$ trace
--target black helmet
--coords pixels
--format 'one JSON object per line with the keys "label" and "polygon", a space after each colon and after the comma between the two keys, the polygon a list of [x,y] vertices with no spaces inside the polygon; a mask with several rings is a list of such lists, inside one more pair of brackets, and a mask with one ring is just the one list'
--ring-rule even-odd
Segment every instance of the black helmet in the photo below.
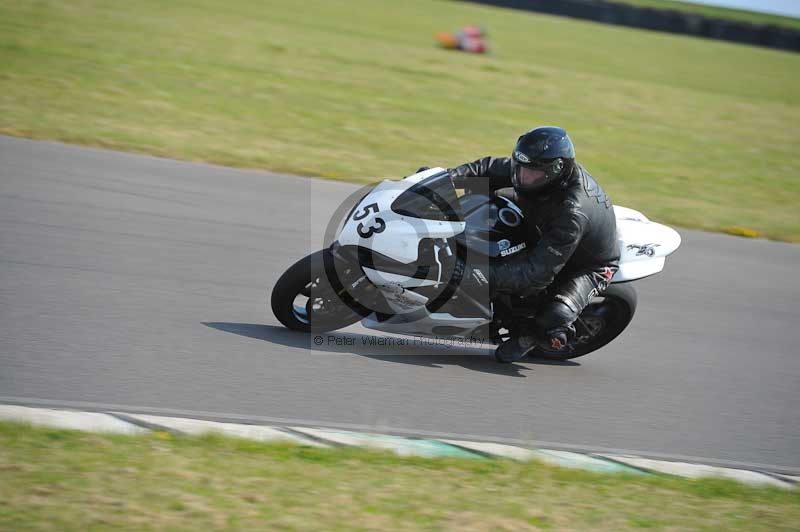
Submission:
{"label": "black helmet", "polygon": [[513,187],[520,193],[532,192],[544,189],[551,185],[562,181],[572,173],[575,165],[575,156],[574,147],[571,140],[564,129],[557,127],[547,126],[533,129],[519,137],[511,157],[511,170]]}

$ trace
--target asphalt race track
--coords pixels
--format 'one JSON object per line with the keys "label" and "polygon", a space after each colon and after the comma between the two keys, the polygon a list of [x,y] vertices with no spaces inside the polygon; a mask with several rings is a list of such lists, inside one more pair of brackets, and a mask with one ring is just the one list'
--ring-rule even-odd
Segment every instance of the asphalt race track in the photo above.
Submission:
{"label": "asphalt race track", "polygon": [[294,260],[322,245],[322,230],[339,203],[356,189],[353,185],[245,171],[0,136],[0,402],[118,410],[258,422],[283,422],[423,435],[449,435],[586,450],[615,449],[656,457],[698,457],[712,463],[768,467],[795,474],[800,470],[800,282],[796,279],[800,246],[680,230],[685,242],[660,275],[639,283],[639,309],[633,324],[621,338],[594,354],[564,365],[528,362],[507,366],[495,364],[489,348],[433,346],[409,347],[363,345],[375,337],[356,327],[334,337],[354,345],[314,344],[310,337],[284,330],[267,309],[267,295],[276,279]]}

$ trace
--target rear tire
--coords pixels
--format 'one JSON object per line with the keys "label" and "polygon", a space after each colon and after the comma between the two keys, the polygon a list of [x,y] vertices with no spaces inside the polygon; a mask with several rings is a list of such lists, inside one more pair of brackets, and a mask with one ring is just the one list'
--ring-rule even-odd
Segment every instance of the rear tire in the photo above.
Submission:
{"label": "rear tire", "polygon": [[601,348],[619,336],[633,319],[638,302],[638,296],[633,286],[629,283],[622,284],[612,284],[605,292],[586,307],[574,324],[577,331],[576,337],[567,347],[568,351],[560,352],[552,351],[539,347],[532,353],[530,357],[551,360],[566,360],[575,358],[585,355]]}
{"label": "rear tire", "polygon": [[303,332],[324,332],[343,328],[360,320],[361,316],[352,311],[336,292],[329,281],[328,272],[334,275],[333,256],[329,249],[324,249],[305,257],[294,264],[279,278],[272,291],[271,298],[271,306],[273,314],[287,328]]}

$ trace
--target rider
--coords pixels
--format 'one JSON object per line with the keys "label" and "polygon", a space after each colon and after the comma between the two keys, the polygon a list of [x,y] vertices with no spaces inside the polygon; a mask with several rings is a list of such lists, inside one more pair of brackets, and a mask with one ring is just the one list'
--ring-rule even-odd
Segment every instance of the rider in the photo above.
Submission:
{"label": "rider", "polygon": [[[478,190],[487,186],[492,191],[513,186],[512,199],[522,208],[529,225],[529,243],[536,244],[530,252],[507,261],[489,264],[488,283],[492,294],[504,293],[531,296],[547,290],[543,305],[538,308],[533,324],[524,324],[519,331],[513,331],[511,338],[498,346],[495,356],[498,361],[508,363],[519,360],[539,345],[552,352],[564,349],[575,332],[572,324],[595,295],[604,291],[618,268],[619,252],[616,236],[616,221],[611,200],[588,172],[576,162],[573,144],[565,130],[557,127],[540,127],[531,130],[519,137],[511,157],[485,157],[448,170],[456,187]],[[487,276],[473,270],[465,273],[468,282],[484,282]]]}

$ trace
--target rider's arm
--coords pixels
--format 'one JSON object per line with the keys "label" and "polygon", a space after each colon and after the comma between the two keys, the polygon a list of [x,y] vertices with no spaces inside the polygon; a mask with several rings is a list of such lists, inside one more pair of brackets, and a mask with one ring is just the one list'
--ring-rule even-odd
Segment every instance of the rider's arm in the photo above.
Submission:
{"label": "rider's arm", "polygon": [[541,238],[529,256],[527,261],[532,268],[527,279],[533,289],[544,289],[552,283],[555,277],[563,268],[577,248],[588,225],[588,218],[577,206],[573,201],[565,200],[561,213],[547,224],[543,229]]}
{"label": "rider's arm", "polygon": [[510,158],[506,157],[501,158],[488,156],[477,160],[463,164],[449,170],[451,177],[456,188],[480,188],[488,185],[490,191],[512,186],[510,164]]}

